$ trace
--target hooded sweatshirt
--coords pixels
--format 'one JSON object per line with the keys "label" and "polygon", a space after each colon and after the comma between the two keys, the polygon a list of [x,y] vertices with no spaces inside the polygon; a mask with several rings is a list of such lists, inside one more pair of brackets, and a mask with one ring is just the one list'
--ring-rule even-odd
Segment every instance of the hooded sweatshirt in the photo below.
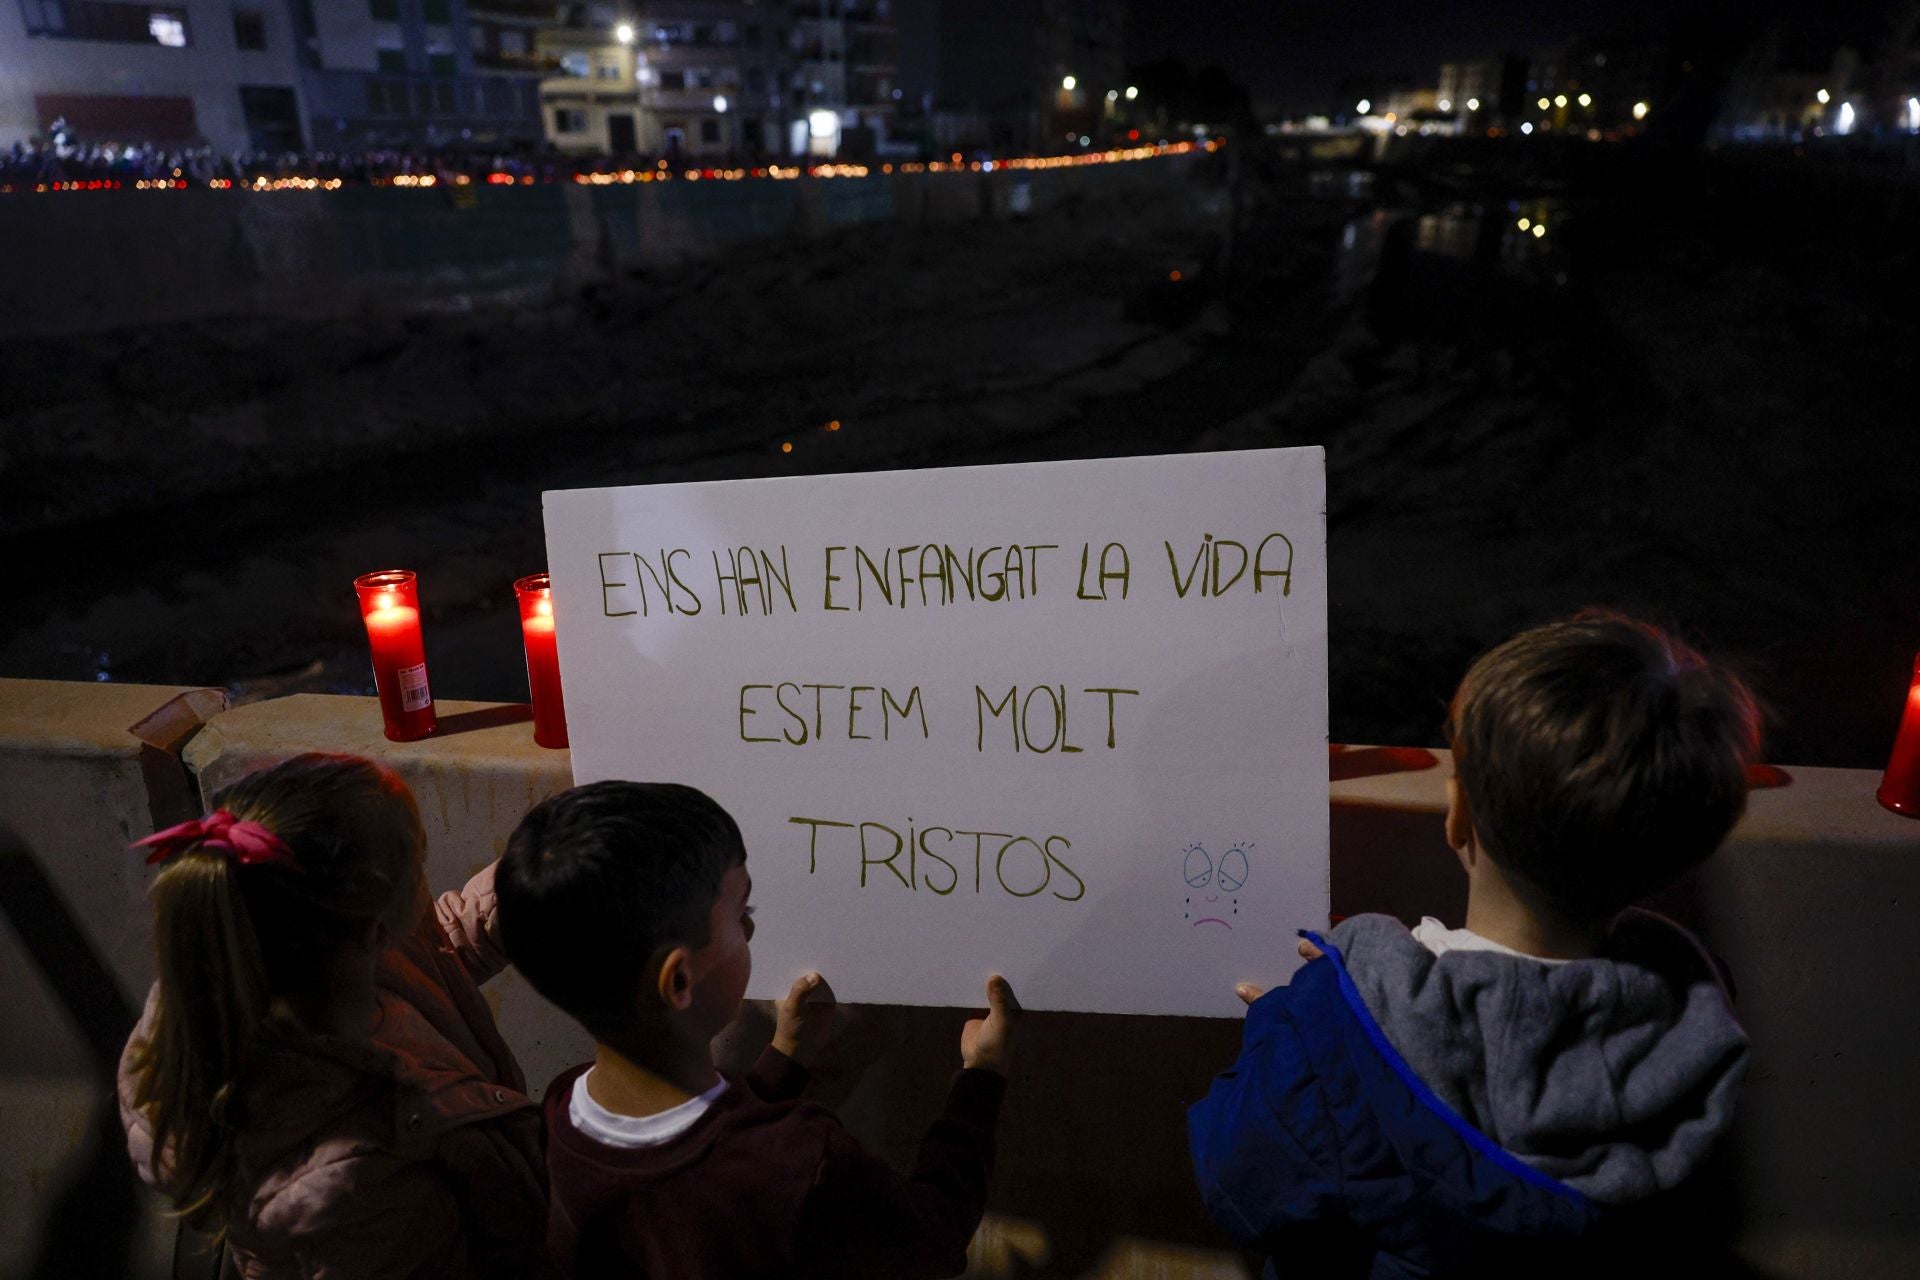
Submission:
{"label": "hooded sweatshirt", "polygon": [[550,1248],[563,1273],[584,1280],[907,1280],[956,1275],[965,1268],[967,1247],[983,1213],[1004,1078],[995,1072],[968,1068],[954,1078],[943,1113],[926,1132],[913,1173],[906,1177],[871,1155],[822,1107],[797,1101],[808,1074],[790,1058],[769,1047],[744,1079],[733,1079],[690,1127],[656,1146],[620,1148],[598,1141],[573,1124],[568,1101],[585,1066],[564,1073],[547,1090],[545,1108],[549,1139]]}
{"label": "hooded sweatshirt", "polygon": [[1200,1188],[1216,1223],[1279,1263],[1311,1259],[1322,1273],[1379,1277],[1516,1274],[1636,1247],[1728,1128],[1748,1062],[1748,1046],[1715,968],[1692,935],[1651,912],[1627,912],[1595,958],[1551,964],[1493,950],[1431,952],[1390,916],[1354,916],[1317,943],[1326,954],[1249,1008],[1242,1055],[1189,1113],[1190,1142]]}
{"label": "hooded sweatshirt", "polygon": [[[494,932],[491,864],[457,893],[445,893],[379,964],[379,1025],[366,1041],[314,1034],[278,1017],[267,1025],[242,1088],[244,1126],[235,1138],[243,1182],[224,1211],[232,1270],[248,1280],[517,1280],[549,1274],[541,1242],[546,1209],[538,1109],[477,985],[505,966]],[[154,1136],[148,1118],[135,1104],[134,1050],[150,1034],[159,1009],[157,985],[122,1058],[118,1093],[131,1156],[139,1176],[165,1193],[167,1159],[154,1160]]]}

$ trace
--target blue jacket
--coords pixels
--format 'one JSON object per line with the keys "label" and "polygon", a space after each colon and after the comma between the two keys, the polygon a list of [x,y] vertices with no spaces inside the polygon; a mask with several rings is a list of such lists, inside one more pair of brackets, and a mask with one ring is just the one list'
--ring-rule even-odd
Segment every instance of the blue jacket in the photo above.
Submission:
{"label": "blue jacket", "polygon": [[1303,933],[1326,953],[1248,1009],[1242,1054],[1189,1113],[1191,1150],[1201,1191],[1213,1220],[1242,1243],[1265,1252],[1276,1275],[1393,1277],[1567,1273],[1567,1263],[1643,1239],[1725,1129],[1747,1063],[1747,1045],[1712,966],[1691,936],[1656,916],[1637,912],[1623,921],[1601,957],[1554,966],[1491,952],[1430,953],[1391,917],[1354,916],[1327,937]]}

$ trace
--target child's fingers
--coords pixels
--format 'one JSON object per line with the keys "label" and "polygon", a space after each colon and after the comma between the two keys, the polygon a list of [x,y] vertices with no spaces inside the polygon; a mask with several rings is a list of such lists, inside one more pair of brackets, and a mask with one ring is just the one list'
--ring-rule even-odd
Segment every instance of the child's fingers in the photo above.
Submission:
{"label": "child's fingers", "polygon": [[816,972],[809,971],[796,978],[791,987],[786,1001],[789,1005],[796,1006],[803,1002],[806,996],[822,981],[821,975]]}
{"label": "child's fingers", "polygon": [[1311,960],[1322,958],[1325,953],[1311,941],[1303,939],[1298,942],[1297,947],[1298,954],[1304,959]]}
{"label": "child's fingers", "polygon": [[1251,1005],[1264,994],[1264,990],[1251,984],[1242,983],[1235,986],[1235,992],[1244,1004]]}
{"label": "child's fingers", "polygon": [[1020,1012],[1020,1007],[1011,987],[1003,976],[995,974],[987,982],[987,997],[990,1012],[1003,1018],[1010,1018]]}

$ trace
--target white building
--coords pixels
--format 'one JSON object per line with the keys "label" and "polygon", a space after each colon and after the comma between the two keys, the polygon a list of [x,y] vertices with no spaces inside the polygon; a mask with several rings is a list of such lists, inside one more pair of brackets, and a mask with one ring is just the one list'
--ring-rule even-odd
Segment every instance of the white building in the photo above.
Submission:
{"label": "white building", "polygon": [[182,143],[205,141],[224,151],[301,147],[305,144],[298,48],[287,0],[169,0],[165,3],[126,3],[119,0],[16,0],[0,5],[0,146],[49,135],[59,119],[78,141]]}

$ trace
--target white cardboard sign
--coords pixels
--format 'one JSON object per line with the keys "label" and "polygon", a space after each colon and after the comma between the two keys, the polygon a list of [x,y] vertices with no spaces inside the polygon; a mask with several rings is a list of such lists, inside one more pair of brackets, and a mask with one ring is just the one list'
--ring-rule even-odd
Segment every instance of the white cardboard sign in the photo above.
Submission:
{"label": "white cardboard sign", "polygon": [[547,492],[544,511],[576,782],[615,778],[685,782],[712,794],[741,824],[759,912],[750,995],[782,995],[797,973],[818,968],[843,1001],[976,1006],[989,972],[1004,972],[1027,1008],[1227,1016],[1240,1012],[1234,982],[1278,983],[1296,966],[1294,930],[1326,923],[1328,861],[1325,492],[1323,450],[1291,449]]}

